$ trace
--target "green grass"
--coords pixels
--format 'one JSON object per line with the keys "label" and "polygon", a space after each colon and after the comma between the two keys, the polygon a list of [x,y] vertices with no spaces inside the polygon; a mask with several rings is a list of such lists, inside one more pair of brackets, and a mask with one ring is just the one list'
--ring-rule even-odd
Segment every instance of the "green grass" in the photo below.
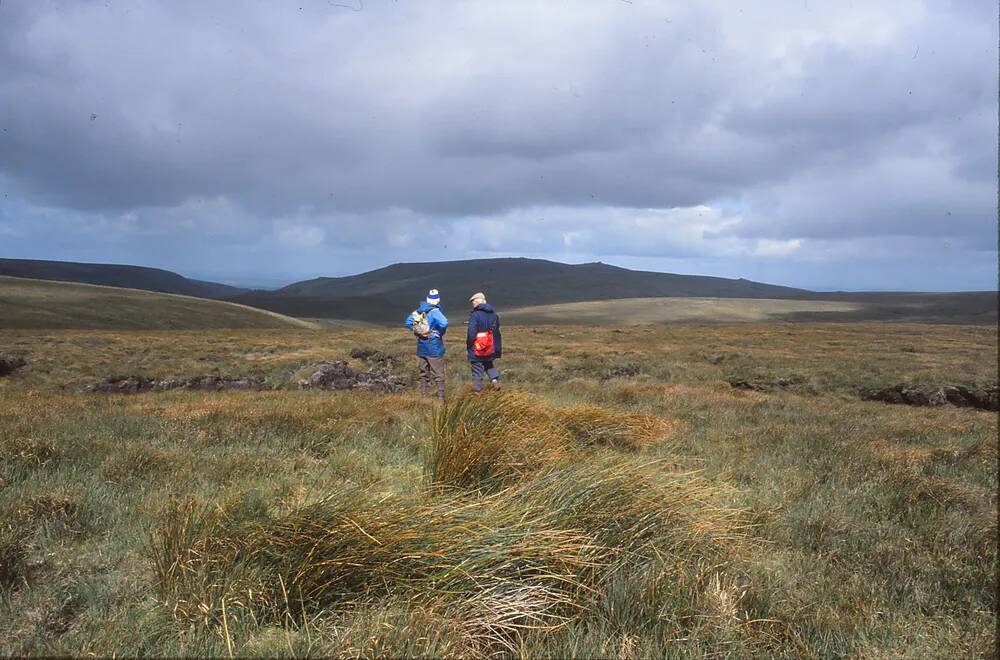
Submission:
{"label": "green grass", "polygon": [[[900,382],[988,382],[996,379],[996,330],[982,327],[746,324],[628,328],[516,327],[505,329],[504,395],[457,395],[470,382],[460,345],[449,345],[449,403],[445,409],[417,396],[297,391],[290,383],[309,363],[368,346],[392,353],[412,348],[406,331],[355,328],[203,332],[1,331],[0,348],[26,354],[30,369],[0,380],[0,653],[35,655],[242,655],[623,657],[834,657],[991,657],[995,650],[997,414],[970,409],[905,407],[860,400],[859,387]],[[78,385],[111,372],[174,376],[212,372],[265,376],[287,388],[271,392],[170,392],[118,397],[81,393]],[[754,392],[731,389],[726,378],[800,376],[788,390]]]}
{"label": "green grass", "polygon": [[830,300],[800,300],[753,298],[698,297],[646,297],[549,304],[521,307],[508,310],[503,318],[521,324],[585,324],[609,326],[631,326],[653,323],[836,322],[903,321],[913,323],[982,324],[995,325],[997,321],[996,296],[984,293],[904,294],[881,293],[861,294],[829,294]]}
{"label": "green grass", "polygon": [[158,330],[251,328],[304,328],[313,324],[270,312],[236,304],[178,295],[76,283],[47,281],[0,276],[0,329],[55,329]]}
{"label": "green grass", "polygon": [[613,325],[637,325],[653,323],[680,322],[710,323],[757,322],[780,320],[787,315],[805,313],[854,313],[863,311],[866,304],[852,302],[722,298],[666,297],[662,298],[638,298],[553,304],[513,309],[504,314],[504,318],[517,323],[528,324],[561,323],[570,318],[574,324]]}

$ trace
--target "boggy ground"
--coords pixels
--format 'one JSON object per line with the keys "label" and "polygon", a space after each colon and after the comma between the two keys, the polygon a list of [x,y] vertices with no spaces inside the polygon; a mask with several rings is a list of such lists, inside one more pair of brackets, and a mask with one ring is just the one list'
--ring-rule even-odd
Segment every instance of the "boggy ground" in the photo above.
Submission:
{"label": "boggy ground", "polygon": [[[861,389],[910,382],[965,385],[996,382],[996,329],[963,326],[771,325],[505,328],[505,395],[474,398],[457,395],[468,383],[460,337],[449,344],[450,403],[442,410],[413,393],[297,391],[295,382],[318,361],[345,357],[357,346],[409,354],[411,338],[402,330],[147,332],[3,331],[0,349],[25,355],[30,366],[0,380],[0,649],[5,654],[458,656],[623,657],[771,654],[789,656],[991,656],[995,649],[997,477],[997,413],[967,408],[921,408],[860,400]],[[283,389],[263,392],[163,392],[121,396],[81,392],[86,383],[117,373],[169,378],[209,375],[264,378]],[[767,391],[734,389],[732,380],[785,383]],[[416,375],[413,362],[389,363],[402,375]]]}

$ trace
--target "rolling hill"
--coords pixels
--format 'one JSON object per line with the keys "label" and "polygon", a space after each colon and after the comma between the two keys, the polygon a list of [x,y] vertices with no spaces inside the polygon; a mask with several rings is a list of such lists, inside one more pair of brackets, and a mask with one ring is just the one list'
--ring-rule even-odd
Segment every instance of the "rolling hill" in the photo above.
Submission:
{"label": "rolling hill", "polygon": [[[996,292],[930,293],[865,293],[843,292],[823,293],[745,280],[630,270],[601,263],[573,265],[527,258],[503,258],[479,260],[396,264],[354,276],[314,279],[293,284],[273,292],[249,291],[226,299],[294,316],[347,319],[394,324],[431,288],[440,289],[446,311],[464,310],[468,296],[481,289],[500,310],[533,309],[519,316],[525,321],[557,318],[559,314],[585,309],[571,306],[542,310],[546,306],[617,300],[698,298],[717,300],[711,305],[681,305],[687,312],[659,310],[657,318],[713,321],[734,316],[760,316],[752,307],[767,307],[766,316],[788,321],[848,321],[887,320],[920,322],[995,323],[997,318]],[[776,305],[763,301],[811,301],[811,305]],[[724,300],[734,301],[720,312]]]}
{"label": "rolling hill", "polygon": [[492,303],[504,309],[561,303],[644,297],[675,297],[770,298],[789,299],[808,298],[812,293],[804,290],[758,283],[747,280],[638,271],[597,263],[573,265],[526,257],[423,263],[401,263],[353,276],[315,279],[296,283],[273,292],[247,292],[226,299],[295,316],[351,318],[368,321],[393,323],[399,321],[399,310],[420,301],[429,288],[442,290],[444,305],[449,309],[464,309],[468,296],[477,291],[484,291]]}
{"label": "rolling hill", "polygon": [[82,283],[185,295],[206,298],[220,299],[236,295],[247,290],[227,285],[190,279],[170,271],[140,266],[0,258],[0,276]]}
{"label": "rolling hill", "polygon": [[[525,320],[556,319],[591,307],[571,305],[619,300],[672,300],[670,310],[655,302],[656,312],[640,305],[640,317],[652,316],[658,319],[714,322],[723,318],[764,315],[786,321],[868,321],[877,320],[945,323],[997,323],[997,292],[921,293],[897,292],[818,292],[739,279],[630,270],[601,263],[567,264],[523,257],[420,263],[400,263],[356,275],[341,277],[322,277],[291,284],[276,291],[251,290],[186,278],[171,271],[135,266],[10,259],[0,259],[0,276],[85,283],[222,300],[295,317],[395,325],[433,287],[442,291],[444,308],[451,313],[464,312],[468,295],[482,290],[501,311],[532,309],[519,317]],[[812,301],[813,305],[775,305],[765,301]],[[688,298],[717,301],[710,304],[681,302]],[[602,315],[587,311],[590,322]],[[620,309],[636,308],[630,302]]]}
{"label": "rolling hill", "polygon": [[293,328],[314,327],[309,323],[262,310],[226,302],[185,296],[86,284],[37,280],[0,276],[0,329],[58,329],[175,330],[262,328]]}

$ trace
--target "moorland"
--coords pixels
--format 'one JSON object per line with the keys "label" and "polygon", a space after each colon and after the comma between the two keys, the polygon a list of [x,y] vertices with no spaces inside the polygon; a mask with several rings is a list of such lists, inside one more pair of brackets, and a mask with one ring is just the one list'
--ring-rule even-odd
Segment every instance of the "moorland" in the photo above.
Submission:
{"label": "moorland", "polygon": [[[835,323],[650,324],[627,327],[524,325],[505,326],[504,393],[471,396],[460,338],[448,338],[449,401],[440,407],[410,388],[400,393],[300,390],[295,383],[324,360],[343,358],[358,369],[383,369],[413,379],[412,339],[404,330],[356,327],[205,329],[4,329],[0,349],[24,356],[28,365],[0,380],[0,653],[46,655],[241,655],[618,657],[710,656],[989,656],[995,649],[997,490],[997,412],[949,405],[918,407],[865,400],[864,391],[897,384],[996,386],[997,334],[993,326]],[[121,395],[87,392],[87,384],[114,373],[174,378],[202,374],[261,377],[277,389],[262,391],[174,391]]]}

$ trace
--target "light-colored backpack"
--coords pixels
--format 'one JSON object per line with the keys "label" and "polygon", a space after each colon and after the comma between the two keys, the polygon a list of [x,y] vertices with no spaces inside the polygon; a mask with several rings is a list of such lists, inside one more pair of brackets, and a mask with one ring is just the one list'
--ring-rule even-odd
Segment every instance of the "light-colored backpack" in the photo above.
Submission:
{"label": "light-colored backpack", "polygon": [[427,313],[421,312],[415,310],[411,315],[413,321],[412,326],[413,334],[422,339],[427,339],[430,334],[430,325]]}

